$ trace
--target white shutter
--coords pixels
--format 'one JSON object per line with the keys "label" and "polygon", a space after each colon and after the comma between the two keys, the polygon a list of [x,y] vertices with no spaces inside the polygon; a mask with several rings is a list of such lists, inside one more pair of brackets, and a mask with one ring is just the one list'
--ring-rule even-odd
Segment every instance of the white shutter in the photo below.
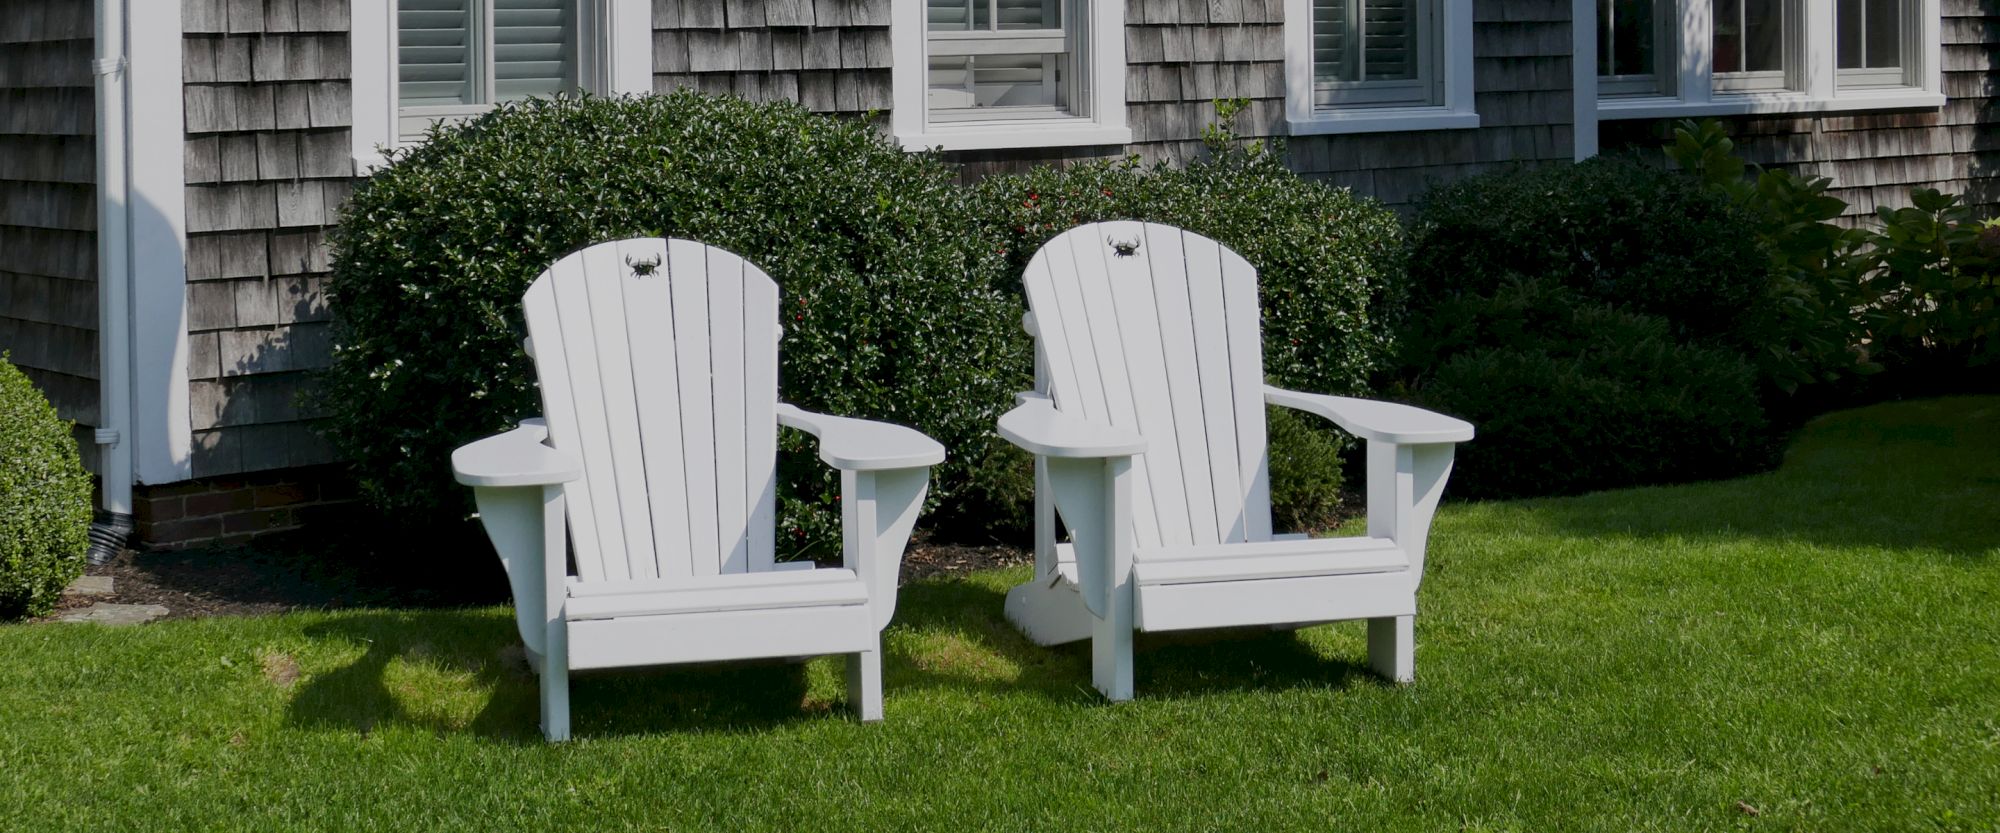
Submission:
{"label": "white shutter", "polygon": [[532,96],[549,96],[575,88],[574,23],[570,0],[493,0],[493,57],[494,101],[513,101]]}
{"label": "white shutter", "polygon": [[1348,0],[1313,0],[1313,51],[1315,80],[1348,80],[1349,46],[1351,35],[1348,24]]}
{"label": "white shutter", "polygon": [[474,36],[473,5],[482,0],[400,0],[398,8],[398,91],[402,107],[465,105],[475,103],[475,64],[478,41]]}
{"label": "white shutter", "polygon": [[1417,39],[1414,0],[1366,0],[1364,14],[1363,39],[1365,75],[1363,80],[1407,80],[1417,77],[1415,48]]}

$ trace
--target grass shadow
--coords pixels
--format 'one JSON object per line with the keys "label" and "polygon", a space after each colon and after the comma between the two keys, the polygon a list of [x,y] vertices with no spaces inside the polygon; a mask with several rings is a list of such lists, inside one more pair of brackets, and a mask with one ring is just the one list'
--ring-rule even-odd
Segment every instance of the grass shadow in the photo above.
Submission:
{"label": "grass shadow", "polygon": [[1502,504],[1564,531],[1585,536],[1683,537],[1714,540],[1740,538],[1803,542],[1836,547],[1868,546],[1931,550],[1979,562],[2000,554],[2000,397],[1956,397],[1880,405],[1828,415],[1809,423],[1776,471],[1735,480],[1604,492],[1569,498],[1533,500]]}
{"label": "grass shadow", "polygon": [[[366,735],[382,727],[404,726],[442,734],[466,733],[504,743],[539,743],[539,680],[526,663],[510,616],[470,610],[358,611],[343,613],[304,630],[308,639],[360,648],[360,655],[334,669],[314,671],[297,687],[288,706],[288,723],[303,728]],[[827,715],[841,704],[810,698],[804,664],[773,660],[572,673],[571,714],[576,737],[599,737],[675,732],[745,732]]]}
{"label": "grass shadow", "polygon": [[[1100,701],[1091,684],[1090,641],[1045,647],[1033,644],[1004,618],[1005,592],[984,581],[948,577],[904,586],[887,651],[888,695],[893,696],[898,689],[925,688],[972,692],[1031,693],[1061,701]],[[1376,679],[1364,663],[1322,655],[1296,631],[1259,628],[1232,629],[1139,635],[1135,648],[1135,685],[1141,697],[1175,698],[1231,691],[1342,687]]]}

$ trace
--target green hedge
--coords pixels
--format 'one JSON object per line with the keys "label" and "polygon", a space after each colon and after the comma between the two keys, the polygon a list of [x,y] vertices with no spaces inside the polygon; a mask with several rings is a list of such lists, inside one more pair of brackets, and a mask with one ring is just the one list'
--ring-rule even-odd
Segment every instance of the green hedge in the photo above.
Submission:
{"label": "green hedge", "polygon": [[[682,92],[659,97],[529,101],[431,134],[357,188],[334,233],[330,302],[338,312],[334,364],[321,387],[330,438],[355,468],[369,501],[415,523],[466,515],[470,494],[450,478],[450,450],[540,410],[530,361],[521,351],[520,295],[537,274],[561,255],[596,242],[634,236],[678,236],[721,246],[759,264],[779,282],[787,316],[780,364],[784,398],[807,409],[911,424],[946,444],[951,456],[934,472],[930,521],[948,531],[983,524],[985,507],[977,498],[1010,488],[986,482],[996,442],[991,427],[1032,369],[1017,295],[997,288],[998,254],[968,231],[969,203],[953,172],[930,156],[906,154],[863,122],[817,117],[790,103],[761,105]],[[837,539],[837,478],[809,452],[809,437],[781,431],[781,553]]]}
{"label": "green hedge", "polygon": [[82,574],[92,514],[90,477],[82,467],[69,424],[58,417],[55,410],[26,376],[0,353],[0,620],[46,614],[69,583]]}
{"label": "green hedge", "polygon": [[[1361,396],[1392,351],[1394,311],[1405,278],[1402,227],[1393,213],[1370,199],[1298,177],[1284,166],[1275,151],[1237,148],[1225,132],[1211,135],[1210,157],[1179,168],[1164,164],[1145,166],[1131,160],[1035,168],[1027,173],[989,178],[979,185],[981,215],[1004,241],[1013,286],[1035,251],[1047,240],[1078,224],[1109,220],[1141,220],[1179,226],[1216,240],[1243,255],[1259,271],[1265,374],[1275,384],[1311,392]],[[1275,412],[1271,422],[1274,512],[1279,525],[1318,527],[1338,505],[1341,452],[1348,438],[1315,419]]]}
{"label": "green hedge", "polygon": [[1401,339],[1399,383],[1415,401],[1475,422],[1480,436],[1462,450],[1453,480],[1454,494],[1487,497],[1530,496],[1740,475],[1773,463],[1779,439],[1764,412],[1775,362],[1761,362],[1782,302],[1769,257],[1743,210],[1694,179],[1626,157],[1606,157],[1579,164],[1500,171],[1436,188],[1420,199],[1412,234],[1410,314]]}

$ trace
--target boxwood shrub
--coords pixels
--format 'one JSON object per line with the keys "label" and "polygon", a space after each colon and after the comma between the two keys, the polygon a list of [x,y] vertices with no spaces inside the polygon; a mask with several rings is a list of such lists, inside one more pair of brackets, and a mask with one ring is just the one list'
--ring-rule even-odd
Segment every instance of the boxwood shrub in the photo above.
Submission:
{"label": "boxwood shrub", "polygon": [[[951,455],[933,474],[931,524],[947,532],[977,526],[995,509],[977,497],[1011,488],[987,482],[996,451],[992,425],[1031,371],[1018,296],[996,287],[999,253],[969,230],[970,204],[953,171],[929,155],[905,153],[863,122],[817,117],[792,104],[763,104],[680,92],[660,97],[534,100],[431,132],[424,143],[389,153],[389,165],[358,187],[332,237],[334,265],[327,292],[338,315],[334,364],[321,387],[330,438],[355,466],[366,497],[398,516],[426,523],[469,510],[469,491],[451,481],[450,450],[540,410],[530,361],[522,352],[521,294],[541,270],[567,252],[604,240],[646,235],[690,238],[732,250],[763,267],[779,283],[785,311],[781,395],[805,409],[912,424],[945,444]],[[809,452],[809,438],[788,430],[781,433],[781,552],[837,538],[837,478]]]}
{"label": "boxwood shrub", "polygon": [[1411,233],[1410,285],[1413,305],[1423,310],[1454,294],[1487,295],[1513,275],[1546,278],[1586,299],[1666,319],[1676,337],[1719,338],[1744,347],[1758,341],[1753,326],[1767,319],[1762,312],[1775,302],[1769,262],[1744,214],[1723,195],[1712,193],[1692,179],[1627,156],[1601,156],[1579,164],[1513,168],[1471,177],[1433,189],[1420,198]]}
{"label": "boxwood shrub", "polygon": [[1507,497],[1566,494],[1626,486],[1735,476],[1774,463],[1776,443],[1758,396],[1758,373],[1742,355],[1727,349],[1676,339],[1665,318],[1612,308],[1541,281],[1508,280],[1489,297],[1461,296],[1428,318],[1422,332],[1413,332],[1411,348],[1430,355],[1414,396],[1419,404],[1472,421],[1478,427],[1478,439],[1461,446],[1451,485],[1453,494],[1466,497]]}
{"label": "boxwood shrub", "polygon": [[64,588],[83,572],[91,513],[91,479],[82,466],[70,427],[19,369],[0,354],[0,620],[47,614]]}
{"label": "boxwood shrub", "polygon": [[[1088,162],[990,178],[980,183],[981,214],[1004,244],[1014,287],[1032,254],[1047,240],[1078,224],[1109,220],[1143,220],[1178,226],[1208,236],[1242,254],[1259,272],[1265,373],[1272,383],[1309,392],[1363,395],[1391,349],[1393,310],[1403,282],[1405,254],[1401,226],[1395,215],[1372,200],[1301,178],[1287,169],[1275,151],[1237,148],[1225,132],[1210,136],[1211,156],[1184,166],[1143,165],[1134,160]],[[1274,411],[1271,423],[1274,513],[1280,526],[1315,527],[1330,517],[1338,502],[1341,451],[1347,438],[1314,418]]]}
{"label": "boxwood shrub", "polygon": [[1496,497],[1553,494],[1743,474],[1773,462],[1777,440],[1764,406],[1776,386],[1759,367],[1779,297],[1769,259],[1752,225],[1734,202],[1691,178],[1629,157],[1601,157],[1580,164],[1503,170],[1435,188],[1420,199],[1413,222],[1409,308],[1400,343],[1400,384],[1419,402],[1476,422],[1481,435],[1464,449],[1452,483],[1456,495]]}

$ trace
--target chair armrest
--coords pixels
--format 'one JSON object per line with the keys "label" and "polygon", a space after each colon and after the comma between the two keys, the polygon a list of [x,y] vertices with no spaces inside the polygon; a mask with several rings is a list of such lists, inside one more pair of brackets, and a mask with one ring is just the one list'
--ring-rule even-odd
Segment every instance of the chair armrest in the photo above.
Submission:
{"label": "chair armrest", "polygon": [[875,471],[912,468],[934,465],[945,460],[945,451],[942,445],[922,433],[908,427],[882,422],[833,416],[805,411],[789,404],[780,403],[776,410],[778,424],[804,431],[819,439],[821,459],[830,466],[845,471]]}
{"label": "chair armrest", "polygon": [[1395,444],[1453,443],[1471,440],[1474,436],[1474,426],[1465,421],[1412,406],[1366,399],[1294,392],[1267,385],[1264,392],[1267,403],[1315,414],[1332,422],[1349,433],[1364,439]]}
{"label": "chair armrest", "polygon": [[548,432],[542,419],[527,419],[515,429],[466,444],[452,452],[451,460],[455,478],[461,484],[478,487],[546,486],[575,480],[583,474],[581,465],[561,452],[544,444]]}
{"label": "chair armrest", "polygon": [[1036,394],[1022,394],[1016,397],[1019,404],[997,420],[1000,435],[1024,450],[1039,456],[1059,458],[1096,458],[1132,456],[1143,453],[1147,447],[1147,440],[1137,433],[1100,424],[1056,409],[1049,398]]}

